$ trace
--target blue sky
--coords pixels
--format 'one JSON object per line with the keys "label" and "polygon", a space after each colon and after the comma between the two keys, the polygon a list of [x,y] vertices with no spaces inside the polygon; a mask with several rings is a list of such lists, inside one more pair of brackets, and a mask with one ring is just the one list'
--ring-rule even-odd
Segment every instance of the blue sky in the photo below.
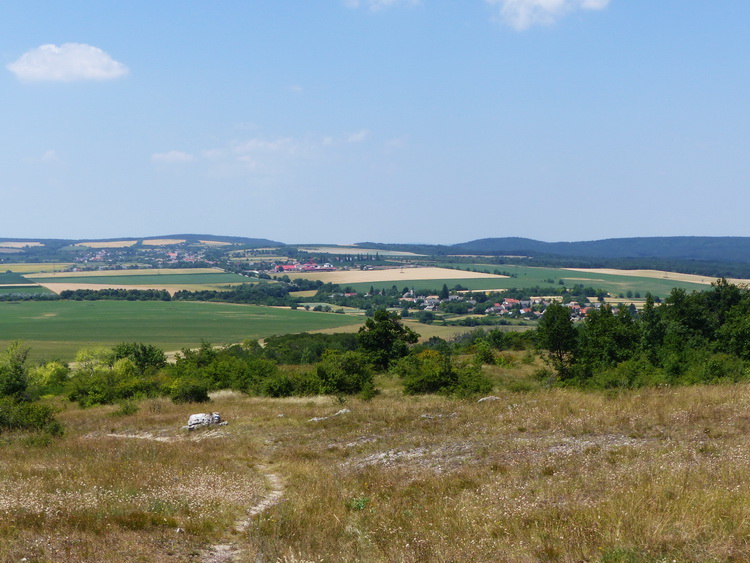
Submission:
{"label": "blue sky", "polygon": [[0,5],[0,115],[2,146],[0,153],[0,237],[99,238],[185,233],[262,237],[289,243],[413,242],[454,243],[487,237],[521,236],[554,242],[618,237],[689,235],[750,236],[750,222],[746,220],[750,171],[750,33],[750,2],[693,0],[260,0],[125,2],[4,0]]}

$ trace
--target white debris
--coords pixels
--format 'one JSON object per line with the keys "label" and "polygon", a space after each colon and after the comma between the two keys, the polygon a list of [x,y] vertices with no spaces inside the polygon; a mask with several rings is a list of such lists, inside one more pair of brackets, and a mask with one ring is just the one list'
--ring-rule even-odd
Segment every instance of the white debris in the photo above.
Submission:
{"label": "white debris", "polygon": [[476,402],[480,403],[488,401],[493,401],[500,400],[500,398],[496,396],[488,396],[486,397],[481,398]]}
{"label": "white debris", "polygon": [[227,425],[227,421],[222,421],[220,414],[217,411],[212,413],[201,413],[190,415],[187,426],[183,427],[189,430],[193,430],[197,428],[215,425],[220,426]]}

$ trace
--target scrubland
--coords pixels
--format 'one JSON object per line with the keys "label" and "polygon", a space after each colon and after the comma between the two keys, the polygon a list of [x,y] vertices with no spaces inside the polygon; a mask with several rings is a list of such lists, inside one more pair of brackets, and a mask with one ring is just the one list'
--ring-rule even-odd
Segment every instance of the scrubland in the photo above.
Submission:
{"label": "scrubland", "polygon": [[[381,393],[371,400],[322,398],[264,399],[220,391],[209,405],[175,405],[161,398],[124,406],[85,409],[54,399],[66,435],[52,440],[14,433],[0,435],[0,561],[14,561],[378,561],[745,561],[750,557],[750,386],[736,385],[645,389],[612,393],[544,388],[529,375],[536,367],[519,362],[513,368],[485,367],[496,383],[494,399],[481,402],[437,396],[404,396],[394,375],[380,376]],[[190,413],[217,410],[230,424],[191,432],[180,429]]]}

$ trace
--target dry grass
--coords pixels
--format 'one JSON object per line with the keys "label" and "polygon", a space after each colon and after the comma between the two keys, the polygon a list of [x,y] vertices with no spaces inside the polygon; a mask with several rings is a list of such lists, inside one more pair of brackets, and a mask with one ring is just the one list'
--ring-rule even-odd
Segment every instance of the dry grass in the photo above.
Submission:
{"label": "dry grass", "polygon": [[[601,269],[581,268],[565,268],[565,270],[576,271],[599,274],[616,275],[635,277],[642,277],[660,279],[669,279],[674,281],[694,283],[709,285],[717,279],[713,277],[654,270],[626,270],[602,268]],[[746,285],[750,284],[750,280],[746,279],[730,278],[728,282],[739,285]],[[582,280],[591,281],[589,278],[579,278]],[[565,278],[573,280],[578,278]]]}
{"label": "dry grass", "polygon": [[384,282],[392,281],[396,283],[406,280],[410,281],[421,280],[452,280],[488,278],[495,279],[508,276],[501,276],[479,272],[474,272],[444,268],[430,267],[408,268],[391,268],[379,270],[359,270],[324,272],[295,272],[289,275],[293,278],[301,278],[311,280],[318,280],[335,284],[365,283]]}
{"label": "dry grass", "polygon": [[5,248],[17,248],[36,247],[40,247],[45,245],[39,242],[0,242],[0,247]]}
{"label": "dry grass", "polygon": [[37,284],[59,294],[63,291],[68,290],[74,291],[79,289],[90,290],[116,289],[135,290],[143,290],[147,289],[160,290],[166,290],[172,295],[178,291],[185,290],[189,291],[212,290],[222,289],[228,286],[238,286],[242,283],[202,284],[186,284],[182,285],[168,284],[160,284],[156,278],[153,283],[149,284],[130,285],[124,284],[105,284],[83,283],[45,283]]}
{"label": "dry grass", "polygon": [[309,247],[306,246],[299,249],[309,253],[324,253],[338,255],[350,255],[367,254],[385,256],[416,257],[425,255],[411,252],[386,250],[380,250],[354,246],[331,246]]}
{"label": "dry grass", "polygon": [[187,241],[184,239],[145,239],[141,242],[145,246],[165,246],[181,244]]}
{"label": "dry grass", "polygon": [[224,273],[224,270],[217,268],[187,268],[183,269],[141,269],[119,270],[99,270],[72,272],[36,273],[27,275],[28,279],[61,277],[65,278],[73,276],[78,277],[96,277],[149,276],[172,275],[201,274],[209,274]]}
{"label": "dry grass", "polygon": [[26,274],[47,272],[45,273],[58,272],[64,270],[73,265],[72,263],[59,263],[4,263],[1,267],[5,270],[9,270],[13,272]]}
{"label": "dry grass", "polygon": [[[0,560],[32,559],[78,561],[193,560],[220,544],[239,561],[741,561],[750,559],[750,389],[746,385],[645,390],[614,394],[542,389],[527,377],[537,366],[518,363],[516,368],[487,370],[499,381],[527,382],[527,392],[495,391],[497,399],[480,403],[437,397],[404,397],[395,378],[381,378],[382,393],[371,402],[346,401],[350,412],[315,423],[311,418],[333,414],[343,407],[328,398],[278,400],[245,398],[232,393],[216,394],[210,407],[230,419],[229,427],[183,435],[177,428],[196,407],[177,407],[162,401],[144,402],[136,416],[112,417],[112,408],[83,411],[70,407],[61,414],[69,435],[47,448],[30,447],[17,437],[2,446],[0,500]],[[277,474],[284,489],[282,501],[253,516],[241,532],[233,527],[263,496],[263,472]]]}
{"label": "dry grass", "polygon": [[200,243],[211,246],[229,246],[233,245],[233,243],[224,241],[199,240]]}
{"label": "dry grass", "polygon": [[93,241],[87,242],[77,243],[73,246],[79,246],[91,248],[120,248],[129,247],[134,245],[139,241],[135,240],[123,240],[119,241]]}

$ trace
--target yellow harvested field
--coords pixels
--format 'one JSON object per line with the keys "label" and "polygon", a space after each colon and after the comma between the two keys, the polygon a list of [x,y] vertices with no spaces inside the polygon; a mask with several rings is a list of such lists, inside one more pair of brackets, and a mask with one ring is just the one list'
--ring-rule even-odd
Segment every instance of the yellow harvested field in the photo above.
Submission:
{"label": "yellow harvested field", "polygon": [[73,246],[79,246],[91,248],[121,248],[133,246],[137,243],[137,240],[122,240],[120,241],[93,241],[89,242],[77,243]]}
{"label": "yellow harvested field", "polygon": [[234,244],[229,242],[223,241],[217,241],[199,240],[200,243],[213,246],[226,246]]}
{"label": "yellow harvested field", "polygon": [[[55,293],[59,294],[63,291],[68,290],[74,291],[79,289],[88,290],[118,289],[133,290],[144,290],[148,289],[161,290],[166,290],[172,295],[176,292],[182,290],[194,291],[201,290],[216,290],[217,286],[199,284],[171,285],[161,284],[157,283],[145,285],[110,284],[94,283],[42,283],[37,285],[44,287]],[[229,285],[235,284],[222,284],[222,287]]]}
{"label": "yellow harvested field", "polygon": [[320,280],[325,283],[330,282],[336,284],[363,283],[383,282],[405,280],[466,279],[507,277],[486,273],[457,270],[445,268],[427,267],[423,268],[396,268],[380,270],[358,270],[323,272],[294,272],[287,274],[293,279],[300,278],[310,280]]}
{"label": "yellow harvested field", "polygon": [[[626,270],[602,268],[600,269],[575,268],[565,268],[566,270],[590,273],[626,276],[635,277],[643,277],[661,279],[667,279],[675,281],[695,283],[708,285],[717,280],[713,277],[654,270]],[[750,284],[750,280],[746,279],[730,278],[728,281],[735,284]],[[572,280],[577,278],[568,278]]]}
{"label": "yellow harvested field", "polygon": [[51,273],[60,271],[72,266],[72,263],[61,263],[58,262],[54,263],[6,263],[2,264],[2,269],[5,271],[9,270],[13,272],[25,274],[29,273]]}
{"label": "yellow harvested field", "polygon": [[36,247],[40,247],[45,245],[38,242],[0,242],[0,247],[7,248],[17,248]]}
{"label": "yellow harvested field", "polygon": [[180,244],[186,242],[185,239],[146,239],[142,241],[142,245],[149,246],[163,246]]}
{"label": "yellow harvested field", "polygon": [[170,275],[213,273],[223,273],[223,270],[216,268],[187,268],[185,269],[143,269],[121,270],[103,270],[72,272],[62,272],[30,274],[24,277],[31,279],[39,277],[41,278],[60,277],[65,278],[73,276],[78,277],[94,277],[117,276],[147,276]]}
{"label": "yellow harvested field", "polygon": [[345,255],[368,254],[366,253],[373,254],[378,253],[382,256],[424,256],[422,255],[410,252],[371,249],[353,246],[319,246],[317,247],[299,247],[300,250],[311,253],[317,252],[322,253]]}

